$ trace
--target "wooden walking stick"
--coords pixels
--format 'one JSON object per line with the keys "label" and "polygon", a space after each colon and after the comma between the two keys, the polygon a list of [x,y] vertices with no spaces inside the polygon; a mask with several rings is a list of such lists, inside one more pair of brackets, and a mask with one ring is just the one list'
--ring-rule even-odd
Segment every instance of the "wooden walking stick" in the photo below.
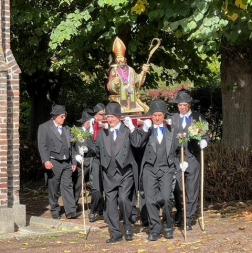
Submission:
{"label": "wooden walking stick", "polygon": [[204,232],[205,229],[204,218],[204,151],[205,150],[201,149],[201,177],[201,228]]}
{"label": "wooden walking stick", "polygon": [[87,232],[86,234],[86,228],[85,213],[85,206],[84,191],[84,153],[82,157],[81,167],[82,173],[81,177],[82,187],[82,192],[81,190],[82,196],[82,208],[83,224],[84,233],[86,236]]}
{"label": "wooden walking stick", "polygon": [[85,207],[84,190],[86,193],[86,189],[84,181],[85,174],[84,161],[84,154],[87,153],[88,150],[86,146],[83,146],[83,151],[81,155],[82,155],[81,168],[81,173],[82,171],[81,175],[82,189],[81,193],[82,197],[82,211],[83,221],[83,225],[84,235],[86,236],[85,239],[87,239],[87,235],[86,222],[85,211]]}
{"label": "wooden walking stick", "polygon": [[185,186],[185,177],[184,173],[185,175],[184,160],[184,146],[182,142],[181,147],[181,163],[182,167],[181,165],[182,175],[182,184],[183,200],[183,208],[184,224],[184,236],[185,242],[187,238],[186,223],[186,203]]}

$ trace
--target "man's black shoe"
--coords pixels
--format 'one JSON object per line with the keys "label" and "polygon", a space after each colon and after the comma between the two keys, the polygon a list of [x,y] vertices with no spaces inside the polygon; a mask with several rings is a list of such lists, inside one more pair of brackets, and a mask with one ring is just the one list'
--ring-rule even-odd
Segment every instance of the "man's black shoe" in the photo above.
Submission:
{"label": "man's black shoe", "polygon": [[89,222],[94,222],[98,220],[102,219],[102,216],[97,213],[90,213],[89,216]]}
{"label": "man's black shoe", "polygon": [[115,243],[122,241],[122,237],[111,237],[110,239],[106,240],[106,243],[112,244]]}
{"label": "man's black shoe", "polygon": [[186,226],[186,230],[189,231],[193,230],[192,229],[192,225],[190,224],[189,224]]}
{"label": "man's black shoe", "polygon": [[150,233],[148,237],[148,240],[151,241],[158,241],[156,240],[160,239],[160,234],[156,233]]}
{"label": "man's black shoe", "polygon": [[173,228],[168,228],[166,229],[165,230],[165,234],[164,235],[166,239],[173,239],[173,230],[174,232]]}
{"label": "man's black shoe", "polygon": [[132,241],[133,239],[133,232],[129,230],[126,230],[125,233],[125,240],[128,241]]}
{"label": "man's black shoe", "polygon": [[75,219],[79,217],[77,216],[76,212],[74,212],[66,214],[66,218],[69,219]]}
{"label": "man's black shoe", "polygon": [[55,219],[61,219],[61,215],[59,214],[52,214],[52,218]]}

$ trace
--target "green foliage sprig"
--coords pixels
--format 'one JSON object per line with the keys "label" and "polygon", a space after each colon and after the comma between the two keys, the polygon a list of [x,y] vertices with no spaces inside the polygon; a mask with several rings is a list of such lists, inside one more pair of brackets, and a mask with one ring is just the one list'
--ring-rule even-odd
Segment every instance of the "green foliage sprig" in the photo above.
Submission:
{"label": "green foliage sprig", "polygon": [[202,120],[198,120],[200,121],[193,121],[192,125],[188,128],[188,138],[200,141],[207,133],[209,129],[209,126],[207,122]]}
{"label": "green foliage sprig", "polygon": [[178,133],[177,137],[179,141],[179,144],[182,145],[186,145],[188,141],[189,140],[187,135],[186,132],[182,132],[184,133]]}
{"label": "green foliage sprig", "polygon": [[82,129],[75,126],[74,125],[71,129],[71,133],[73,138],[73,142],[81,142],[81,143],[87,140],[92,138],[92,134],[88,132],[83,131]]}

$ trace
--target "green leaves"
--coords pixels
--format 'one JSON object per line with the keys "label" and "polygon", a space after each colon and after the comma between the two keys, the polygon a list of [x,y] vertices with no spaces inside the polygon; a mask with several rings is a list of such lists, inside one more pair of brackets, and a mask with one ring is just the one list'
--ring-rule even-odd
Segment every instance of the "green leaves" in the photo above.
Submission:
{"label": "green leaves", "polygon": [[62,21],[53,31],[50,37],[51,41],[50,41],[49,45],[52,50],[54,50],[59,46],[65,41],[69,41],[70,40],[75,36],[79,34],[79,30],[82,25],[83,25],[83,21],[87,21],[92,18],[91,17],[88,10],[85,10],[81,12],[77,10],[73,13],[71,13],[67,15],[65,21]]}
{"label": "green leaves", "polygon": [[104,7],[106,5],[111,6],[117,8],[119,8],[120,5],[124,5],[128,3],[130,1],[126,0],[98,0],[98,4],[100,7]]}

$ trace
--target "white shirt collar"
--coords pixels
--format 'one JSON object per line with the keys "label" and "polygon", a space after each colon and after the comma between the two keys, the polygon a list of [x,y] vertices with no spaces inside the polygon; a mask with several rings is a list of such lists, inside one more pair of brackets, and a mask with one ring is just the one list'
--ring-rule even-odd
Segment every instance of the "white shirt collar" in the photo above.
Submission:
{"label": "white shirt collar", "polygon": [[62,125],[58,125],[53,119],[53,122],[56,128],[62,128]]}
{"label": "white shirt collar", "polygon": [[180,118],[183,118],[184,116],[189,117],[192,113],[192,111],[190,109],[186,114],[182,115],[183,114],[180,114]]}
{"label": "white shirt collar", "polygon": [[159,125],[155,125],[154,123],[153,128],[164,127],[164,124],[163,123]]}
{"label": "white shirt collar", "polygon": [[121,125],[121,123],[119,123],[119,124],[114,127],[115,128],[110,128],[110,131],[113,132],[115,130],[119,130],[119,129]]}

